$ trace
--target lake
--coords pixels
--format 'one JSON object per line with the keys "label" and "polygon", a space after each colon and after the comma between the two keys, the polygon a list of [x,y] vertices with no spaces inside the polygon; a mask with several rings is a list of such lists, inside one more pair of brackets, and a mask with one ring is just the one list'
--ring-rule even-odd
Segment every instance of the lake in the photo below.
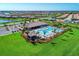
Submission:
{"label": "lake", "polygon": [[15,22],[12,20],[0,20],[0,23],[4,23],[11,22]]}

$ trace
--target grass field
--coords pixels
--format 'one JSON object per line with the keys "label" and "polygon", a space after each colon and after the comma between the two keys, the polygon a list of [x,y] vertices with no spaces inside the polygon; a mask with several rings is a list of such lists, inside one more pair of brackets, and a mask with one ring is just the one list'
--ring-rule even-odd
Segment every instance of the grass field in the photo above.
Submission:
{"label": "grass field", "polygon": [[[75,56],[79,55],[79,29],[73,28],[72,27],[72,31],[65,32],[65,33],[56,38],[52,39],[52,41],[47,43],[43,43],[41,44],[37,43],[37,45],[34,45],[30,43],[25,41],[21,36],[21,33],[16,32],[18,33],[16,33],[4,36],[1,36],[0,39],[0,55],[3,56],[3,55],[10,56],[16,56],[20,55],[27,56],[68,56],[72,55]],[[54,43],[56,44],[51,44]]]}

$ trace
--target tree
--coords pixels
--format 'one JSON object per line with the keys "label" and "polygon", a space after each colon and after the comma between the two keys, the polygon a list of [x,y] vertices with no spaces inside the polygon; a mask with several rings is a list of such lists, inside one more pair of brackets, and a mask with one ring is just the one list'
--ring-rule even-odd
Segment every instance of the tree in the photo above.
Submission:
{"label": "tree", "polygon": [[8,32],[9,30],[8,25],[5,23],[4,22],[4,27],[5,27]]}

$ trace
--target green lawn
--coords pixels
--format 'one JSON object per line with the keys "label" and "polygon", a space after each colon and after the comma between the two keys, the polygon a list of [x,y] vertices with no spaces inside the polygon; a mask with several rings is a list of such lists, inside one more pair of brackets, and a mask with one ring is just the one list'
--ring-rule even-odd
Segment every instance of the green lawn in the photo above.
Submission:
{"label": "green lawn", "polygon": [[[27,42],[21,37],[21,33],[16,33],[4,36],[1,36],[0,39],[0,54],[1,56],[4,55],[8,56],[6,55],[11,56],[9,55],[13,56],[11,55],[15,56],[22,55],[31,56],[35,56],[33,55],[38,56],[59,56],[74,55],[74,56],[77,55],[75,56],[79,55],[79,29],[73,28],[72,31],[69,31],[65,33],[64,34],[59,36],[59,37],[52,39],[52,41],[51,42],[39,44],[39,43],[36,45],[32,45],[31,43]],[[55,45],[50,43],[57,43]]]}

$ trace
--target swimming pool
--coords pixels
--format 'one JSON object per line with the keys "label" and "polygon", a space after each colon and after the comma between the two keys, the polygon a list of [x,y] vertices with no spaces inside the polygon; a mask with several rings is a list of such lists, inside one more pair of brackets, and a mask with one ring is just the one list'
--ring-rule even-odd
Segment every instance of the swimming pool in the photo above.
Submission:
{"label": "swimming pool", "polygon": [[50,26],[45,26],[47,27],[40,28],[33,31],[35,32],[41,36],[42,37],[48,37],[52,36],[58,32],[62,32],[63,30],[59,28]]}

